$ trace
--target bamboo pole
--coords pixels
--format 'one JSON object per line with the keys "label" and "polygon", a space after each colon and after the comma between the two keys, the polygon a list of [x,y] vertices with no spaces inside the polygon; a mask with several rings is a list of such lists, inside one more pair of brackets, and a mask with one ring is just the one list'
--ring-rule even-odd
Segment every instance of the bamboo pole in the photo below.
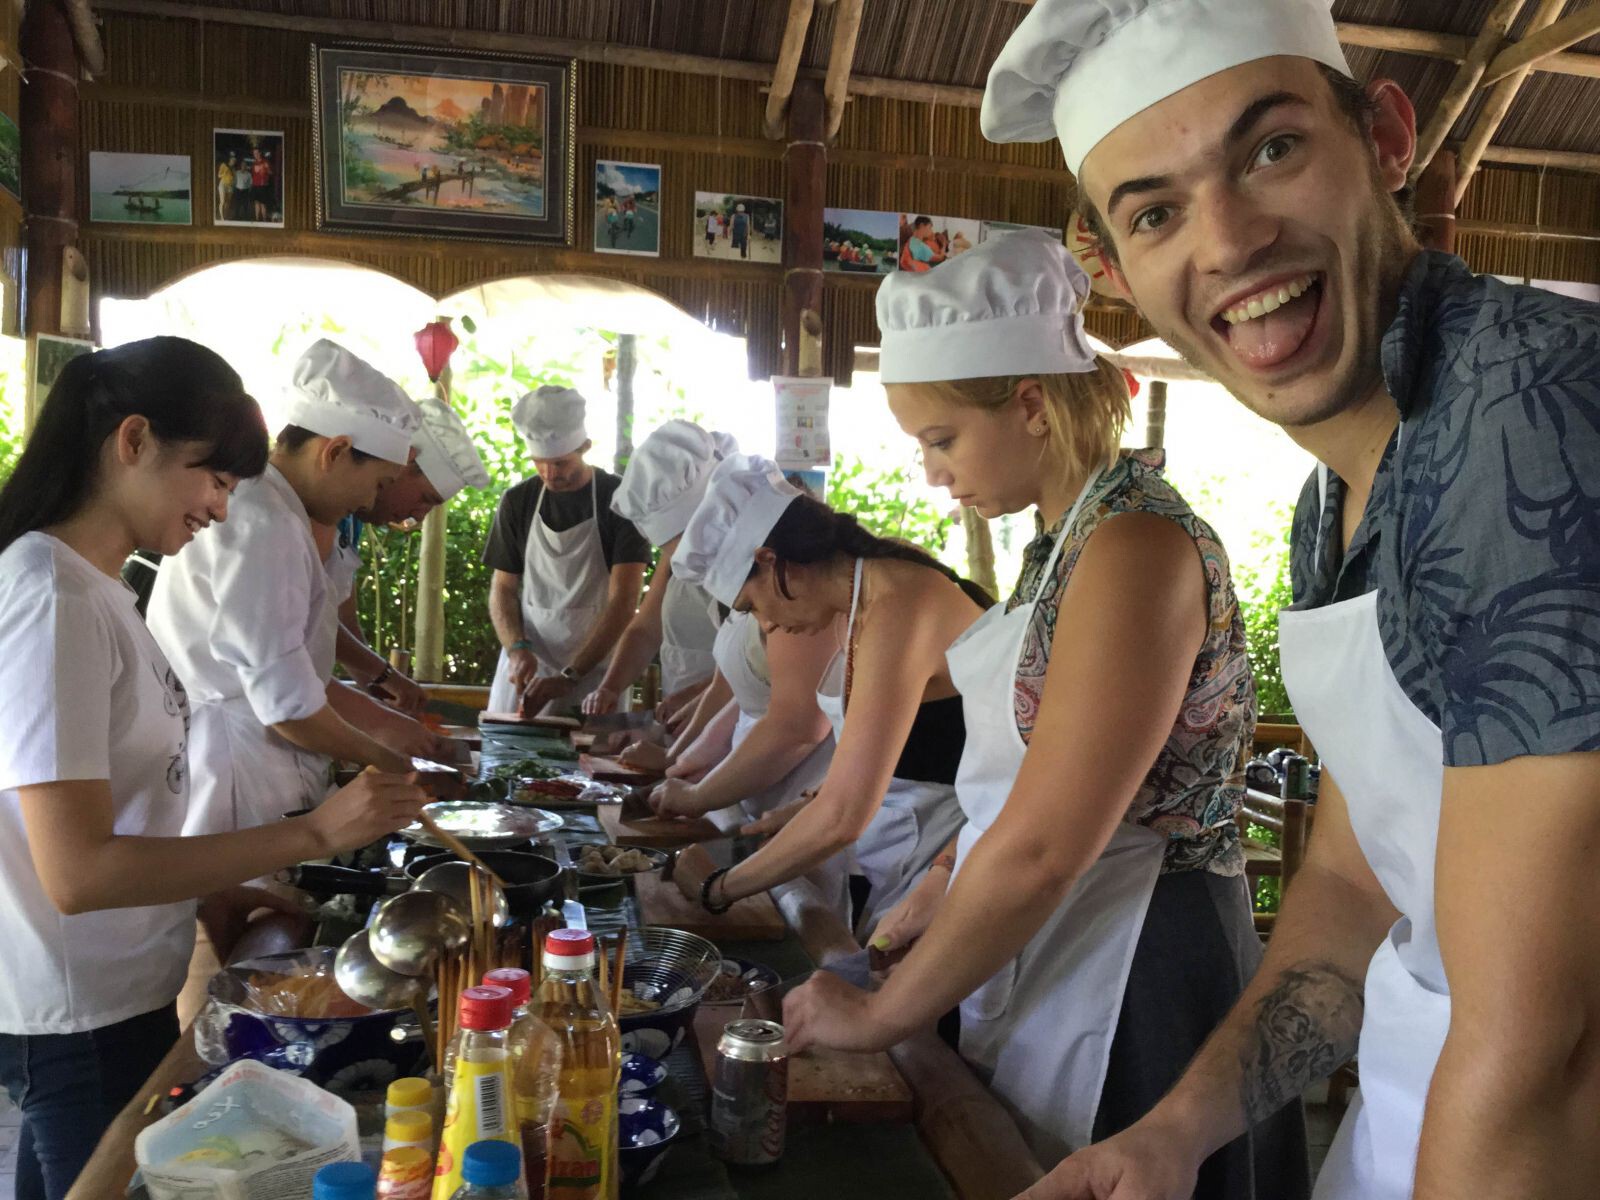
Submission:
{"label": "bamboo pole", "polygon": [[1445,150],[1435,156],[1428,168],[1416,181],[1416,223],[1420,240],[1425,248],[1454,254],[1456,234],[1456,159],[1453,151]]}
{"label": "bamboo pole", "polygon": [[1488,85],[1509,77],[1517,71],[1527,69],[1574,44],[1600,32],[1600,1],[1577,11],[1526,37],[1516,44],[1501,51],[1486,69],[1483,82]]}
{"label": "bamboo pole", "polygon": [[1425,171],[1477,89],[1489,62],[1502,48],[1512,24],[1526,0],[1499,0],[1486,18],[1467,55],[1445,93],[1430,115],[1420,134],[1410,175],[1414,182]]}
{"label": "bamboo pole", "polygon": [[1504,164],[1540,167],[1585,172],[1600,172],[1600,154],[1583,152],[1545,150],[1492,145],[1484,149],[1481,161]]}
{"label": "bamboo pole", "polygon": [[[1502,124],[1521,86],[1531,71],[1532,67],[1523,67],[1489,88],[1486,100],[1464,142],[1458,157],[1458,178],[1455,196],[1458,205],[1465,193],[1485,151]],[[1527,27],[1527,37],[1553,24],[1561,16],[1566,0],[1541,0]]]}
{"label": "bamboo pole", "polygon": [[993,541],[989,523],[974,508],[963,506],[961,510],[961,521],[966,540],[967,574],[969,579],[998,599],[1000,595],[996,573]]}
{"label": "bamboo pole", "polygon": [[[419,555],[412,668],[415,678],[438,682],[444,676],[444,604],[443,597],[447,549],[448,502],[430,511],[424,519],[420,534],[421,542]],[[436,385],[437,397],[448,406],[450,373],[447,366]]]}
{"label": "bamboo pole", "polygon": [[1165,437],[1168,383],[1164,380],[1153,380],[1150,385],[1147,400],[1147,409],[1146,432],[1144,444],[1147,448],[1162,448],[1165,444]]}
{"label": "bamboo pole", "polygon": [[830,142],[835,138],[842,122],[845,105],[848,99],[851,72],[864,8],[864,0],[842,0],[835,20],[832,43],[824,87],[827,108],[826,137]]}
{"label": "bamboo pole", "polygon": [[775,139],[782,137],[785,131],[784,119],[796,77],[813,13],[813,0],[791,0],[778,59],[773,71],[771,89],[768,95],[765,124],[765,133],[768,138]]}

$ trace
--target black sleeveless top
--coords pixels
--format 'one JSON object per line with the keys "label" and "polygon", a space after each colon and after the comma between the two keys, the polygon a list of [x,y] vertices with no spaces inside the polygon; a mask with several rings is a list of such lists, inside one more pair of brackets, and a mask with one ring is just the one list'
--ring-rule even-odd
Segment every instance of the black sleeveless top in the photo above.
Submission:
{"label": "black sleeveless top", "polygon": [[893,773],[894,777],[913,781],[953,785],[965,743],[965,727],[961,696],[957,695],[944,699],[924,702],[919,709]]}

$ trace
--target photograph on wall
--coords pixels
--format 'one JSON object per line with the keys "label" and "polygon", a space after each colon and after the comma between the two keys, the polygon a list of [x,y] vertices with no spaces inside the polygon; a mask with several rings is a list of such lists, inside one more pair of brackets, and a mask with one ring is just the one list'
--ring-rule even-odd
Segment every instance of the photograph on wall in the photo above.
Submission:
{"label": "photograph on wall", "polygon": [[781,262],[782,228],[782,202],[775,199],[706,192],[695,192],[694,256],[698,257],[777,264]]}
{"label": "photograph on wall", "polygon": [[319,227],[422,235],[450,235],[510,241],[571,242],[573,190],[574,65],[571,61],[432,53],[419,50],[333,46],[313,49]]}
{"label": "photograph on wall", "polygon": [[824,270],[873,275],[881,275],[894,271],[899,249],[899,213],[829,208],[824,210],[823,230],[824,236],[823,256]]}
{"label": "photograph on wall", "polygon": [[1037,230],[1049,235],[1058,242],[1063,240],[1064,230],[1060,228],[996,221],[983,221],[981,239],[985,242],[1003,237],[1010,233],[1026,230]]}
{"label": "photograph on wall", "polygon": [[925,272],[979,244],[982,239],[982,223],[976,220],[911,213],[900,213],[897,233],[898,269],[918,273]]}
{"label": "photograph on wall", "polygon": [[216,190],[213,224],[284,228],[284,132],[217,128],[213,132],[213,170]]}
{"label": "photograph on wall", "polygon": [[93,341],[42,334],[37,334],[33,340],[33,360],[31,376],[35,406],[43,402],[68,362],[81,355],[93,352],[95,348]]}
{"label": "photograph on wall", "polygon": [[90,217],[92,222],[170,225],[192,225],[191,161],[188,156],[93,151],[89,156]]}
{"label": "photograph on wall", "polygon": [[661,168],[656,165],[599,160],[595,165],[593,249],[597,252],[649,256],[660,256],[660,190]]}
{"label": "photograph on wall", "polygon": [[20,202],[20,132],[14,120],[0,112],[0,186]]}

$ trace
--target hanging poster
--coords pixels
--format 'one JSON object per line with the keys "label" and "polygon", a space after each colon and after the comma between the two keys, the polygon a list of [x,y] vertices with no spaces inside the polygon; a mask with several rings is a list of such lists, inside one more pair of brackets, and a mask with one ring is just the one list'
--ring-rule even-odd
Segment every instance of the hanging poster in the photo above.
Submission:
{"label": "hanging poster", "polygon": [[1003,237],[1010,233],[1026,230],[1037,230],[1049,235],[1058,242],[1063,240],[1064,231],[1060,228],[999,221],[983,221],[982,226],[982,241],[986,242]]}
{"label": "hanging poster", "polygon": [[185,225],[192,225],[191,164],[188,156],[93,151],[89,155],[90,218],[92,222]]}
{"label": "hanging poster", "polygon": [[894,270],[899,249],[899,231],[900,213],[829,208],[824,210],[823,231],[824,236],[823,255],[824,270],[869,275],[884,275]]}
{"label": "hanging poster", "polygon": [[720,193],[696,192],[695,199],[694,255],[698,257],[777,264],[781,261],[782,233],[782,200]]}
{"label": "hanging poster", "polygon": [[775,377],[772,381],[775,390],[777,430],[776,447],[776,463],[786,471],[830,467],[832,460],[828,423],[831,379],[815,377]]}
{"label": "hanging poster", "polygon": [[214,128],[213,133],[213,178],[216,190],[213,213],[213,224],[279,228],[284,228],[284,134],[280,131],[267,131]]}
{"label": "hanging poster", "polygon": [[918,273],[926,272],[976,246],[982,239],[982,225],[980,221],[961,218],[931,216],[902,212],[899,216],[898,239],[898,269]]}
{"label": "hanging poster", "polygon": [[594,226],[592,247],[596,252],[648,256],[660,256],[660,202],[661,166],[601,160],[595,164]]}

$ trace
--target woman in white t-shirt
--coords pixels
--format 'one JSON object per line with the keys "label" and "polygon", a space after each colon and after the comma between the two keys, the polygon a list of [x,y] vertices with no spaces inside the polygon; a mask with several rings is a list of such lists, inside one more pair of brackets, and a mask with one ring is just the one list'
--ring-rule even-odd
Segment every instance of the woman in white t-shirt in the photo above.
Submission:
{"label": "woman in white t-shirt", "polygon": [[0,494],[0,749],[0,1080],[23,1113],[16,1200],[56,1200],[66,1194],[111,1118],[135,1093],[178,1035],[174,1006],[190,959],[197,897],[224,920],[229,911],[270,906],[262,892],[237,886],[283,866],[367,844],[410,821],[425,798],[412,777],[367,775],[303,817],[237,833],[181,839],[188,794],[187,696],[139,616],[118,568],[137,546],[172,555],[225,513],[235,483],[263,472],[268,442],[260,413],[233,370],[216,354],[192,342],[165,336],[77,358],[66,366],[41,410],[33,435]]}

